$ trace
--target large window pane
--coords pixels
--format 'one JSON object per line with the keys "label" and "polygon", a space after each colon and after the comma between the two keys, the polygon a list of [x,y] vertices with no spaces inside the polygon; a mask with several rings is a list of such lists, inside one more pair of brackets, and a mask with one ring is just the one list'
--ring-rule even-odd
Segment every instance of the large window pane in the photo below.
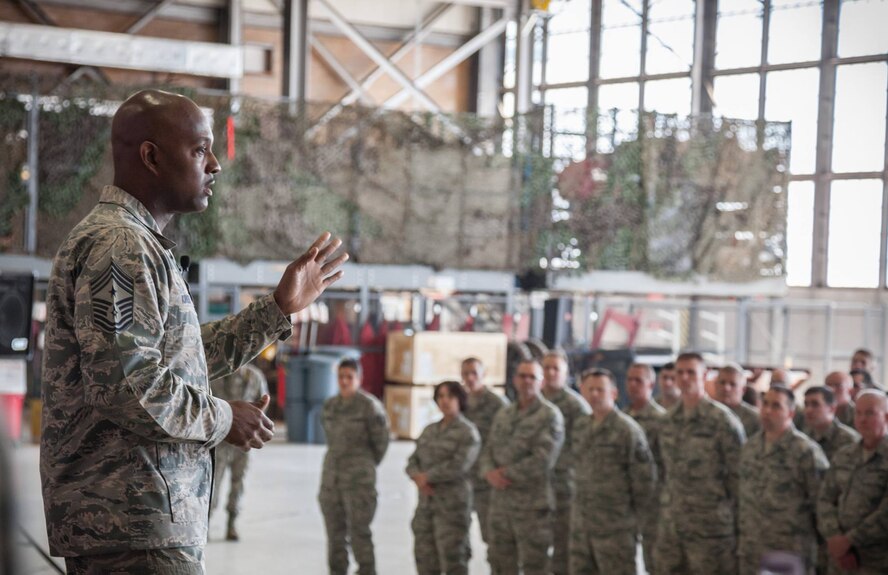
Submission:
{"label": "large window pane", "polygon": [[602,78],[626,77],[640,74],[641,48],[641,12],[640,1],[606,0],[603,5],[602,16],[602,28],[600,74]]}
{"label": "large window pane", "polygon": [[787,230],[787,284],[791,286],[804,287],[810,286],[811,282],[813,243],[814,189],[814,182],[790,182],[788,189]]}
{"label": "large window pane", "polygon": [[637,114],[639,91],[638,83],[633,82],[600,86],[598,97],[599,111],[597,148],[599,152],[606,153],[613,150],[613,146],[636,136],[638,119]]}
{"label": "large window pane", "polygon": [[832,182],[830,199],[829,236],[827,282],[830,287],[850,287],[871,288],[878,287],[879,279],[879,268],[882,202],[882,180],[847,180]]}
{"label": "large window pane", "polygon": [[690,114],[691,104],[691,78],[679,78],[681,79],[664,80],[645,83],[645,110],[668,114],[676,114],[680,116],[686,116]]}
{"label": "large window pane", "polygon": [[549,11],[551,15],[547,23],[548,36],[546,82],[551,83],[582,81],[588,79],[589,35],[591,12],[589,0],[555,0],[550,4]]}
{"label": "large window pane", "polygon": [[716,114],[724,117],[748,120],[754,120],[758,119],[759,77],[758,73],[733,76],[717,76],[714,80],[714,98],[713,107]]}
{"label": "large window pane", "polygon": [[884,156],[886,109],[886,83],[888,79],[888,68],[885,63],[874,63],[840,66],[837,71],[832,168],[835,172],[882,171],[884,167]]}
{"label": "large window pane", "polygon": [[821,55],[821,44],[822,10],[820,2],[811,2],[801,6],[797,0],[787,7],[783,7],[775,3],[771,14],[768,53],[768,63],[786,63],[819,60]]}
{"label": "large window pane", "polygon": [[807,174],[814,173],[816,168],[816,139],[818,112],[819,70],[815,68],[768,73],[767,79],[765,117],[770,121],[790,121],[792,133],[790,164],[790,172],[796,174]]}
{"label": "large window pane", "polygon": [[554,127],[556,132],[585,133],[586,125],[585,111],[588,103],[588,93],[586,88],[566,88],[568,89],[546,90],[545,95],[545,103],[554,107]]}
{"label": "large window pane", "polygon": [[839,35],[838,53],[840,57],[848,57],[884,53],[888,52],[888,35],[885,30],[885,24],[888,20],[888,3],[884,0],[844,0],[841,5]]}
{"label": "large window pane", "polygon": [[589,43],[590,43],[588,30],[583,32],[553,34],[549,34],[545,83],[554,83],[584,81],[588,79]]}
{"label": "large window pane", "polygon": [[733,0],[720,2],[716,39],[716,55],[715,64],[717,69],[726,69],[758,65],[761,59],[762,17],[762,9],[760,0]]}
{"label": "large window pane", "polygon": [[653,74],[690,70],[693,62],[694,18],[695,9],[694,2],[687,0],[672,0],[668,2],[651,2],[648,14],[648,31],[646,65],[646,73]]}

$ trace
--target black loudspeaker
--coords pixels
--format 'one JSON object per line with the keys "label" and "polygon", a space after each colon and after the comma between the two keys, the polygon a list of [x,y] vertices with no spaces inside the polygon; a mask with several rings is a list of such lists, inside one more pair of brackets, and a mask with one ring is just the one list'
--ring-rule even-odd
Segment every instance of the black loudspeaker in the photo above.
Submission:
{"label": "black loudspeaker", "polygon": [[571,328],[573,307],[573,298],[563,297],[550,299],[545,301],[542,340],[549,349],[566,348],[573,344]]}
{"label": "black loudspeaker", "polygon": [[35,279],[33,275],[5,275],[0,275],[0,357],[30,358],[32,352],[31,331]]}

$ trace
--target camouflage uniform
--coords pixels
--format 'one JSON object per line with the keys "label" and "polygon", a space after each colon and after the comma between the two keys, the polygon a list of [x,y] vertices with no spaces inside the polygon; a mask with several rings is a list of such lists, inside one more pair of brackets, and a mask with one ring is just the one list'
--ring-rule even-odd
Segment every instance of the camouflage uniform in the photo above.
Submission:
{"label": "camouflage uniform", "polygon": [[736,539],[736,512],[740,450],[746,438],[741,422],[728,408],[704,396],[696,407],[688,412],[682,403],[667,414],[660,432],[660,446],[665,475],[661,499],[660,521],[654,557],[656,573],[690,575],[731,575],[737,572]]}
{"label": "camouflage uniform", "polygon": [[[885,436],[873,452],[866,453],[861,442],[846,446],[836,453],[821,487],[817,509],[818,528],[824,539],[839,534],[847,535],[859,557],[860,569],[852,573],[863,575],[888,574],[888,436]],[[831,569],[838,573],[834,564]]]}
{"label": "camouflage uniform", "polygon": [[551,474],[564,441],[564,425],[561,413],[557,407],[540,397],[522,411],[516,402],[500,410],[495,417],[488,441],[482,450],[480,470],[482,476],[495,469],[504,468],[506,477],[512,482],[508,488],[492,490],[489,526],[490,545],[488,555],[494,575],[532,575],[549,573],[549,548],[552,543],[552,512],[554,508],[554,496],[551,484]]}
{"label": "camouflage uniform", "polygon": [[847,445],[857,443],[860,439],[860,435],[853,429],[843,424],[834,419],[831,426],[825,433],[821,435],[810,429],[802,430],[817,443],[819,444],[830,463],[838,450]]}
{"label": "camouflage uniform", "polygon": [[[835,418],[828,430],[823,434],[818,434],[814,430],[804,429],[803,431],[818,444],[831,464],[835,455],[842,447],[858,442],[861,438],[856,431],[842,424]],[[817,572],[825,575],[828,571],[829,555],[825,540],[818,534],[818,540],[819,546],[817,562]]]}
{"label": "camouflage uniform", "polygon": [[838,421],[849,428],[854,428],[855,411],[856,409],[854,401],[849,400],[848,403],[837,406],[835,416]]}
{"label": "camouflage uniform", "polygon": [[406,470],[408,476],[423,472],[428,474],[428,482],[435,491],[430,497],[420,493],[419,502],[412,523],[414,535],[414,553],[418,575],[463,575],[468,573],[468,564],[471,554],[469,535],[472,505],[472,486],[470,474],[478,456],[481,445],[480,435],[474,425],[464,417],[460,416],[446,425],[441,421],[433,423],[425,428],[417,441],[415,452],[410,456]]}
{"label": "camouflage uniform", "polygon": [[576,491],[570,537],[570,572],[575,574],[632,575],[636,573],[636,547],[641,525],[641,512],[649,506],[655,493],[657,478],[656,465],[643,430],[631,417],[614,409],[598,424],[592,416],[580,417],[574,425],[572,446],[576,476]]}
{"label": "camouflage uniform", "polygon": [[269,294],[235,316],[200,326],[186,284],[170,250],[175,244],[161,234],[152,216],[140,202],[119,188],[106,186],[98,205],[73,229],[58,251],[47,290],[47,322],[43,371],[43,402],[40,465],[50,553],[68,557],[120,553],[135,550],[201,547],[206,543],[212,475],[211,448],[227,437],[233,416],[227,402],[211,396],[209,380],[229,374],[251,359],[275,339],[290,334],[290,325]]}
{"label": "camouflage uniform", "polygon": [[[468,405],[463,415],[476,426],[481,438],[482,448],[486,443],[496,413],[509,402],[485,386],[479,393],[468,393]],[[489,516],[490,486],[486,480],[479,476],[480,457],[473,466],[471,474],[474,490],[473,498],[475,510],[478,516],[482,538],[485,543],[489,543]]]}
{"label": "camouflage uniform", "polygon": [[[237,517],[240,509],[239,503],[243,493],[245,475],[248,465],[249,453],[226,443],[222,443],[217,446],[214,473],[214,489],[211,501],[211,510],[215,510],[218,502],[218,495],[226,470],[230,468],[230,487],[228,501],[226,510],[231,518]],[[211,387],[214,396],[230,401],[238,400],[256,402],[268,393],[267,381],[262,371],[253,365],[247,364],[231,375],[211,382]]]}
{"label": "camouflage uniform", "polygon": [[743,426],[747,438],[750,438],[761,430],[761,423],[759,410],[753,406],[745,402],[741,402],[738,406],[734,407],[729,406],[729,408],[740,420]]}
{"label": "camouflage uniform", "polygon": [[564,419],[565,435],[564,442],[553,472],[552,483],[555,499],[555,507],[553,521],[553,529],[554,547],[551,567],[553,575],[567,575],[569,568],[569,552],[571,521],[571,509],[574,497],[575,488],[573,462],[571,447],[572,430],[575,422],[591,412],[591,408],[582,396],[572,389],[566,387],[552,392],[543,391],[543,396],[560,410]]}
{"label": "camouflage uniform", "polygon": [[768,551],[783,551],[799,555],[809,572],[816,566],[817,538],[815,511],[820,482],[830,464],[820,447],[804,434],[791,427],[769,446],[763,433],[755,435],[744,445],[741,453],[739,507],[739,551],[741,575],[754,575],[758,574],[761,556]]}
{"label": "camouflage uniform", "polygon": [[626,412],[643,428],[657,468],[657,482],[654,495],[648,505],[638,509],[641,525],[642,543],[645,568],[650,573],[654,573],[654,561],[653,557],[659,520],[659,501],[663,478],[663,465],[659,442],[660,429],[667,414],[667,410],[652,399],[640,410],[636,411],[629,408]]}
{"label": "camouflage uniform", "polygon": [[377,506],[376,469],[387,449],[389,440],[389,424],[383,407],[379,400],[359,389],[354,396],[348,399],[337,396],[326,401],[322,409],[321,422],[327,438],[328,449],[324,459],[319,499],[326,526],[328,541],[328,563],[331,575],[344,575],[349,568],[348,549],[350,544],[361,575],[373,575],[375,571],[375,557],[370,526]]}

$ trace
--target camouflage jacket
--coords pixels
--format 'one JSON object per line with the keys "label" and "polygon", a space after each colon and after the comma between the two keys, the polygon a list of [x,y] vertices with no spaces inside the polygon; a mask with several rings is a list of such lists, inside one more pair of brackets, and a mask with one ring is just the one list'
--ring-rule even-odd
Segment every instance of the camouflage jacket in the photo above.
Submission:
{"label": "camouflage jacket", "polygon": [[346,399],[340,395],[330,398],[324,403],[321,413],[321,422],[326,435],[328,448],[324,459],[322,475],[322,485],[329,487],[375,487],[376,479],[376,468],[383,458],[387,450],[389,441],[389,423],[384,408],[377,398],[359,389],[353,397]]}
{"label": "camouflage jacket", "polygon": [[[475,425],[480,436],[482,448],[487,441],[496,413],[509,403],[507,399],[497,394],[485,386],[478,394],[468,393],[468,408],[463,412],[463,416]],[[471,477],[475,491],[483,491],[489,489],[490,485],[482,478],[478,478],[480,458],[477,458],[472,468]]]}
{"label": "camouflage jacket", "polygon": [[741,402],[738,406],[729,408],[740,420],[743,426],[747,438],[750,438],[761,430],[761,423],[759,410],[746,402]]}
{"label": "camouflage jacket", "polygon": [[573,464],[573,458],[571,446],[573,426],[576,421],[591,413],[591,408],[582,396],[572,389],[565,387],[548,394],[543,389],[543,397],[558,408],[561,412],[564,419],[565,436],[562,448],[553,472],[553,485],[556,495],[561,494],[571,497],[574,491]]}
{"label": "camouflage jacket", "polygon": [[590,530],[605,535],[628,531],[637,533],[641,526],[640,515],[649,505],[654,495],[657,478],[656,466],[644,432],[640,425],[628,415],[614,409],[596,426],[592,415],[579,418],[574,424],[572,449],[575,464],[576,496],[574,503],[574,517],[582,519]]}
{"label": "camouflage jacket", "polygon": [[767,449],[764,433],[759,433],[750,438],[741,450],[739,509],[739,553],[759,552],[763,549],[790,551],[800,554],[809,566],[814,564],[816,553],[816,505],[821,479],[830,465],[820,447],[804,434],[791,427]]}
{"label": "camouflage jacket", "polygon": [[626,413],[640,425],[644,432],[653,457],[657,467],[658,485],[663,479],[663,467],[659,444],[659,438],[660,430],[667,415],[668,411],[653,399],[650,399],[644,408],[636,411],[627,406]]}
{"label": "camouflage jacket", "polygon": [[230,401],[239,400],[254,402],[259,401],[263,395],[268,394],[268,385],[265,376],[260,369],[250,364],[246,364],[237,371],[228,376],[212,381],[211,388],[214,396]]}
{"label": "camouflage jacket", "polygon": [[704,396],[696,407],[689,414],[682,403],[668,412],[660,432],[660,445],[665,475],[661,499],[661,515],[672,521],[680,536],[701,537],[723,537],[736,535],[736,508],[739,473],[740,450],[746,438],[741,422],[728,408]]}
{"label": "camouflage jacket", "polygon": [[856,407],[853,401],[849,400],[847,404],[837,405],[835,418],[844,425],[850,428],[854,428],[854,423]]}
{"label": "camouflage jacket", "polygon": [[409,457],[406,472],[409,476],[419,473],[427,473],[429,482],[435,491],[431,497],[420,493],[419,502],[420,507],[427,506],[440,511],[451,511],[470,510],[472,503],[472,485],[470,479],[470,473],[478,457],[481,445],[480,435],[474,425],[463,416],[459,416],[447,425],[440,421],[435,422],[426,427],[417,440],[415,452]]}
{"label": "camouflage jacket", "polygon": [[200,326],[186,283],[170,251],[174,243],[162,235],[150,213],[141,203],[118,187],[105,187],[98,205],[70,233],[57,253],[47,291],[47,320],[43,369],[43,424],[40,467],[50,553],[69,556],[116,552],[121,550],[204,545],[206,538],[212,479],[211,448],[223,440],[231,427],[231,409],[226,402],[211,396],[209,381],[235,371],[277,338],[290,334],[290,323],[268,295],[235,316]]}
{"label": "camouflage jacket", "polygon": [[493,469],[504,468],[506,477],[513,483],[503,490],[492,489],[492,504],[501,502],[511,507],[526,509],[554,509],[554,495],[551,484],[552,472],[564,441],[564,421],[559,409],[540,396],[524,410],[520,410],[517,402],[500,409],[496,416],[487,442],[483,448],[479,472],[482,478]]}
{"label": "camouflage jacket", "polygon": [[826,538],[839,534],[845,534],[859,553],[861,566],[888,572],[888,435],[881,440],[875,451],[865,458],[865,452],[861,442],[846,446],[836,453],[821,487],[817,510],[819,532]]}
{"label": "camouflage jacket", "polygon": [[841,423],[835,418],[827,431],[823,434],[819,434],[812,429],[804,429],[803,431],[817,443],[819,444],[829,461],[831,462],[838,450],[847,445],[854,444],[860,440],[860,435],[853,429]]}

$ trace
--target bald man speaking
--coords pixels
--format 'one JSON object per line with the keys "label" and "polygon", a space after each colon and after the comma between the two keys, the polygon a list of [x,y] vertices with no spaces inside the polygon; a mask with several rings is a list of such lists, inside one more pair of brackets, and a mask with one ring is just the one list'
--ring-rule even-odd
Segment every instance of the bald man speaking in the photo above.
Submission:
{"label": "bald man speaking", "polygon": [[212,448],[224,440],[244,450],[261,447],[273,437],[273,424],[263,413],[268,395],[255,404],[212,397],[208,381],[232,373],[275,340],[288,337],[291,327],[288,316],[306,307],[340,276],[347,254],[334,255],[341,242],[325,234],[287,268],[274,292],[257,300],[239,314],[200,326],[185,279],[173,255],[175,244],[162,233],[175,214],[206,210],[220,166],[212,151],[213,133],[206,117],[191,99],[152,89],[135,94],[121,105],[112,122],[114,184],[105,187],[98,204],[69,234],[56,255],[47,293],[47,320],[43,374],[43,425],[40,460],[44,505],[51,554],[65,558],[68,573],[204,573],[203,548],[206,542],[212,479]]}

